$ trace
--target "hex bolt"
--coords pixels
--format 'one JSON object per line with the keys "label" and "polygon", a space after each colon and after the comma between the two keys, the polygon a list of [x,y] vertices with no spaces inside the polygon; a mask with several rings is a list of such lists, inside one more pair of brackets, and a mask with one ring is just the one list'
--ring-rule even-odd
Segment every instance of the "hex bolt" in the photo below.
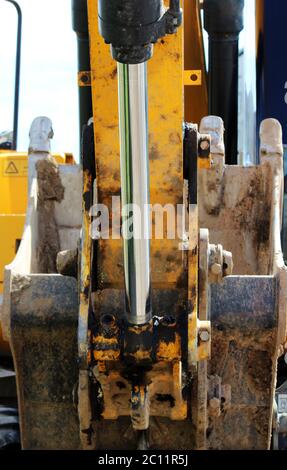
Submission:
{"label": "hex bolt", "polygon": [[199,337],[202,342],[206,342],[209,341],[210,335],[208,331],[206,330],[201,330],[199,333]]}
{"label": "hex bolt", "polygon": [[200,143],[200,147],[202,150],[206,150],[209,149],[210,145],[210,143],[206,140],[202,140]]}
{"label": "hex bolt", "polygon": [[218,398],[214,397],[209,400],[209,406],[214,409],[220,408],[220,400]]}
{"label": "hex bolt", "polygon": [[221,416],[220,401],[218,398],[214,397],[209,400],[209,412],[210,416],[217,417]]}
{"label": "hex bolt", "polygon": [[198,154],[200,158],[208,158],[210,154],[210,150],[211,144],[210,136],[202,134],[201,134],[199,138],[198,147]]}
{"label": "hex bolt", "polygon": [[216,263],[215,263],[211,265],[211,269],[210,267],[212,273],[217,276],[221,274],[222,270],[222,266],[220,264]]}

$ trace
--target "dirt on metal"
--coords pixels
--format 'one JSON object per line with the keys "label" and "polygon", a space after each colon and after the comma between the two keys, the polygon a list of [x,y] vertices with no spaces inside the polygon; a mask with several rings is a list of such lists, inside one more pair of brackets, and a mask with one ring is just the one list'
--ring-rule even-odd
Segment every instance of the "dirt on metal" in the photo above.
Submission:
{"label": "dirt on metal", "polygon": [[37,172],[38,192],[38,204],[37,208],[38,214],[38,236],[39,242],[37,250],[38,268],[38,272],[51,274],[57,272],[57,255],[60,250],[60,241],[57,223],[55,217],[55,203],[60,203],[64,198],[64,194],[65,190],[62,184],[57,164],[52,156],[48,156],[47,158],[39,160],[36,165]]}

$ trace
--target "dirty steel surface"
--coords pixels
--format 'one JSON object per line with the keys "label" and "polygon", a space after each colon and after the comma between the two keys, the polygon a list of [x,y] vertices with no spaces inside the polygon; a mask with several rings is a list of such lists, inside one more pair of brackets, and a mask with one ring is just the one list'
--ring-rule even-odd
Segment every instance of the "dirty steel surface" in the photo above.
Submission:
{"label": "dirty steel surface", "polygon": [[19,445],[20,441],[19,423],[17,406],[16,385],[15,372],[14,374],[12,361],[8,358],[0,357],[0,450],[7,448],[11,446]]}
{"label": "dirty steel surface", "polygon": [[[73,403],[73,393],[76,389],[78,377],[77,352],[77,324],[78,302],[76,279],[58,276],[31,275],[14,281],[11,298],[13,341],[13,354],[18,375],[18,385],[20,392],[20,413],[23,447],[27,449],[76,449],[81,447],[79,440],[80,431],[76,407]],[[258,277],[254,276],[243,277],[231,276],[221,285],[212,286],[211,309],[213,348],[208,374],[221,377],[223,385],[231,385],[231,405],[217,417],[210,417],[208,429],[208,447],[212,449],[265,449],[269,447],[270,433],[270,409],[273,398],[272,376],[275,376],[276,358],[277,313],[276,296],[276,278],[269,276]],[[151,417],[150,436],[151,449],[189,449],[195,447],[195,436],[191,413],[191,395],[187,397],[189,407],[188,419],[180,422],[162,418]],[[98,449],[136,449],[137,435],[132,429],[129,417],[121,417],[117,420],[102,420],[93,422],[94,446]],[[166,405],[172,410],[173,403],[166,397]]]}
{"label": "dirty steel surface", "polygon": [[73,403],[73,396],[78,378],[77,348],[78,300],[76,279],[60,276],[30,275],[14,280],[12,287],[11,300],[11,315],[12,349],[17,377],[17,383],[19,399],[19,410],[22,440],[22,448],[27,449],[79,449],[79,426],[76,406]]}
{"label": "dirty steel surface", "polygon": [[208,446],[212,449],[268,449],[270,444],[271,422],[271,412],[275,389],[273,380],[276,375],[277,352],[276,343],[278,323],[277,292],[277,281],[275,277],[269,276],[232,276],[225,279],[223,285],[213,285],[211,289],[212,293],[211,313],[212,325],[212,353],[209,365],[209,375],[216,375],[222,378],[222,383],[231,385],[231,406],[217,418],[210,418],[208,433]]}
{"label": "dirty steel surface", "polygon": [[[182,422],[171,421],[165,418],[150,417],[149,441],[151,449],[174,450],[172,449],[181,450],[190,449],[194,448],[194,435],[192,431],[192,425],[190,419]],[[96,435],[97,449],[104,450],[108,448],[111,450],[135,450],[137,447],[137,433],[133,430],[129,417],[122,417],[115,421],[111,421],[107,420],[95,423],[94,428]]]}
{"label": "dirty steel surface", "polygon": [[64,188],[61,181],[57,164],[55,160],[51,155],[43,159],[39,160],[36,165],[37,171],[38,195],[37,205],[38,219],[38,231],[39,243],[37,249],[38,272],[47,273],[54,273],[57,271],[56,264],[57,255],[60,250],[60,241],[57,223],[55,217],[55,202],[60,203],[64,198]]}
{"label": "dirty steel surface", "polygon": [[267,164],[254,167],[225,166],[222,171],[217,166],[207,170],[201,170],[199,174],[199,184],[200,192],[199,211],[200,227],[208,227],[210,234],[210,243],[219,243],[223,245],[224,249],[232,252],[234,264],[234,274],[243,275],[265,275],[270,273],[270,227],[272,204],[272,170]]}

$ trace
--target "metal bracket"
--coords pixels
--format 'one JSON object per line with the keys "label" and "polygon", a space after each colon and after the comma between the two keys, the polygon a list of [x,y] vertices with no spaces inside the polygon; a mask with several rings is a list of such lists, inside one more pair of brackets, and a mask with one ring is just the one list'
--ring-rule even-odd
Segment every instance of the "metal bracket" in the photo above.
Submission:
{"label": "metal bracket", "polygon": [[185,87],[186,86],[201,86],[202,84],[202,71],[200,70],[184,70],[183,75],[183,79]]}
{"label": "metal bracket", "polygon": [[82,72],[78,72],[78,86],[81,87],[86,87],[91,86],[91,71],[80,71]]}

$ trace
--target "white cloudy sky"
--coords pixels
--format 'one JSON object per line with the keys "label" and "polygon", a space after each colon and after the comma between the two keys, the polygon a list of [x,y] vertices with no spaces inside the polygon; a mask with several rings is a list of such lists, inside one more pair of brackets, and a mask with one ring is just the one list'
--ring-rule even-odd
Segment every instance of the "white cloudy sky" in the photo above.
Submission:
{"label": "white cloudy sky", "polygon": [[[18,142],[18,150],[27,150],[29,128],[33,119],[40,115],[46,115],[52,119],[55,134],[52,146],[54,152],[72,151],[78,160],[78,100],[77,77],[77,57],[76,36],[72,29],[71,22],[71,0],[17,0],[23,11],[23,29],[21,83],[19,129]],[[11,130],[13,126],[13,109],[16,32],[16,13],[14,6],[4,0],[0,0],[0,131]]]}

